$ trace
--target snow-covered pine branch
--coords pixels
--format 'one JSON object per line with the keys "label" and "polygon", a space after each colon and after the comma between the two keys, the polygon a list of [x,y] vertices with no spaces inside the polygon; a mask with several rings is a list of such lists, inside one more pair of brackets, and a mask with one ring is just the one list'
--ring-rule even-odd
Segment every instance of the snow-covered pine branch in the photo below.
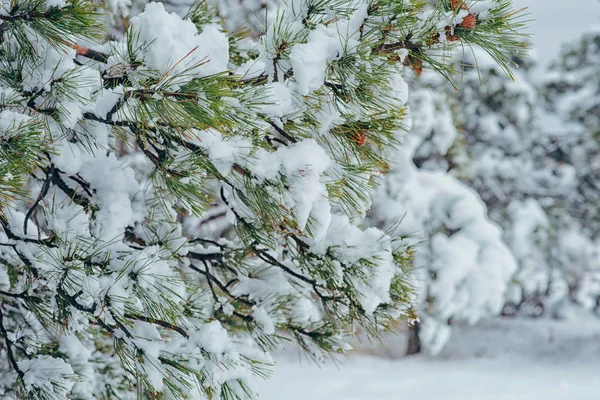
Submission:
{"label": "snow-covered pine branch", "polygon": [[224,30],[220,18],[207,2],[196,3],[186,18],[167,12],[161,3],[148,3],[140,14],[131,11],[126,30],[105,41],[103,19],[88,0],[3,1],[0,12],[1,111],[0,116],[0,354],[7,362],[0,367],[0,389],[4,398],[81,399],[109,398],[251,398],[253,377],[267,376],[272,362],[268,352],[289,337],[313,355],[346,351],[358,326],[375,338],[399,318],[413,318],[414,285],[408,241],[375,228],[361,228],[377,179],[389,170],[394,147],[402,148],[406,130],[408,88],[401,75],[406,65],[418,72],[430,66],[446,75],[442,54],[456,45],[481,44],[504,64],[518,41],[509,0],[483,1],[480,5],[447,0],[431,5],[394,0],[358,1],[319,0],[282,2],[269,11],[259,40]]}

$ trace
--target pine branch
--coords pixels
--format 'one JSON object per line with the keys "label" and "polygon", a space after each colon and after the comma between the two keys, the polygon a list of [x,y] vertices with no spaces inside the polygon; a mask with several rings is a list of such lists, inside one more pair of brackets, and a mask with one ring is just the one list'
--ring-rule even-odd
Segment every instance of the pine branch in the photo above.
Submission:
{"label": "pine branch", "polygon": [[217,285],[222,292],[232,299],[243,303],[251,307],[257,304],[256,303],[241,297],[232,295],[230,291],[228,290],[227,285],[223,284],[220,280],[209,272],[207,267],[207,270],[202,270],[191,263],[187,266],[191,269],[205,276],[208,280]]}
{"label": "pine branch", "polygon": [[297,143],[297,139],[296,139],[287,133],[276,124],[272,121],[268,120],[270,121],[267,121],[277,132],[285,138],[292,143]]}
{"label": "pine branch", "polygon": [[141,321],[157,325],[170,330],[174,331],[178,333],[187,339],[189,338],[189,335],[184,329],[170,323],[158,319],[146,317],[142,315],[133,314],[129,314],[125,313],[123,316],[129,319]]}
{"label": "pine branch", "polygon": [[0,291],[0,295],[13,298],[24,299],[24,300],[29,298],[29,297],[26,292],[16,293],[12,293],[1,290]]}
{"label": "pine branch", "polygon": [[52,182],[61,190],[76,204],[80,206],[86,210],[86,211],[93,210],[96,208],[89,199],[77,193],[74,189],[70,188],[60,176],[61,171],[59,169],[55,169],[52,175]]}
{"label": "pine branch", "polygon": [[12,348],[12,341],[8,337],[8,333],[4,325],[4,316],[2,311],[2,307],[0,304],[0,334],[4,339],[5,344],[7,352],[7,356],[12,367],[15,371],[19,377],[21,381],[23,380],[25,375],[23,371],[19,367],[13,353]]}
{"label": "pine branch", "polygon": [[108,59],[108,55],[104,53],[76,44],[75,43],[74,47],[76,51],[76,54],[90,59],[102,63],[107,63]]}
{"label": "pine branch", "polygon": [[36,239],[20,237],[14,234],[10,227],[9,223],[4,215],[0,214],[0,224],[4,230],[5,233],[9,239],[17,241],[21,241],[27,243],[31,243],[49,247],[53,248],[57,247],[55,235],[48,239]]}
{"label": "pine branch", "polygon": [[46,178],[43,184],[39,195],[34,203],[29,209],[24,219],[23,226],[23,231],[25,235],[27,235],[28,229],[28,222],[39,204],[45,197],[50,189],[51,177],[54,173],[54,164],[51,164],[48,171],[46,173]]}

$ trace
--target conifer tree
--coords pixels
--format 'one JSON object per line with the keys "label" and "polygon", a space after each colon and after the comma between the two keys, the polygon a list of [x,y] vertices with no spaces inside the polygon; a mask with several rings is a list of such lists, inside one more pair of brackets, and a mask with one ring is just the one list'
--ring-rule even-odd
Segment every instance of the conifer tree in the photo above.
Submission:
{"label": "conifer tree", "polygon": [[600,67],[600,24],[589,28],[577,42],[564,45],[563,49],[551,66],[542,83],[541,91],[546,100],[545,105],[551,115],[557,116],[560,123],[553,126],[550,131],[552,156],[560,163],[571,165],[574,170],[574,185],[562,203],[562,207],[565,211],[558,216],[561,225],[556,228],[567,233],[560,235],[563,239],[559,250],[560,262],[567,267],[565,271],[565,286],[569,302],[585,308],[600,312],[600,209],[598,205],[600,201],[600,107],[600,79],[597,72]]}
{"label": "conifer tree", "polygon": [[253,397],[252,379],[268,375],[272,362],[268,353],[283,340],[294,340],[311,355],[346,351],[357,326],[376,338],[399,318],[413,318],[414,288],[409,241],[379,229],[361,227],[376,182],[390,167],[390,159],[405,138],[408,87],[401,76],[405,65],[419,72],[426,67],[448,76],[443,56],[456,45],[480,45],[507,69],[510,52],[522,46],[510,1],[464,2],[443,0],[431,5],[413,1],[383,0],[301,0],[275,4],[262,23],[264,30],[257,41],[225,28],[217,11],[206,2],[195,3],[184,17],[166,11],[162,3],[148,3],[141,12],[129,12],[127,22],[110,33],[97,5],[85,0],[13,0],[3,2],[0,11],[0,300],[0,390],[3,398],[59,399],[202,398],[239,399]]}
{"label": "conifer tree", "polygon": [[600,22],[590,28],[574,43],[564,44],[561,52],[551,66],[550,70],[545,78],[544,93],[552,111],[558,112],[572,120],[581,123],[597,141],[600,141],[600,78],[597,72],[600,65]]}
{"label": "conifer tree", "polygon": [[[514,58],[519,67],[514,74],[514,80],[507,79],[491,61],[480,56],[476,61],[467,55],[460,61],[467,66],[463,77],[464,89],[459,97],[456,115],[471,162],[469,171],[462,175],[478,192],[486,204],[491,219],[497,222],[503,228],[504,236],[518,263],[518,271],[513,278],[504,313],[534,315],[551,312],[552,303],[565,287],[552,250],[556,244],[556,222],[549,212],[561,207],[562,200],[574,187],[573,166],[555,161],[550,151],[551,139],[542,126],[541,98],[531,79],[530,72],[534,65],[531,59]],[[481,85],[485,81],[490,85]],[[475,62],[479,68],[475,70]]]}
{"label": "conifer tree", "polygon": [[460,160],[462,151],[458,151],[461,135],[456,128],[455,113],[457,92],[437,75],[424,71],[421,77],[415,80],[410,102],[414,122],[407,142],[395,158],[398,163],[383,180],[375,196],[371,217],[380,226],[393,229],[396,234],[405,235],[415,242],[415,273],[421,285],[417,304],[420,321],[409,329],[408,355],[424,351],[435,354],[443,349],[451,332],[451,322],[466,322],[472,324],[483,318],[500,313],[511,278],[516,269],[516,262],[504,240],[500,227],[489,219],[486,207],[477,192],[459,179],[462,174],[454,174],[455,170],[462,171],[461,164],[469,165],[471,160]]}
{"label": "conifer tree", "polygon": [[[534,65],[530,58],[514,57],[519,67],[512,81],[487,55],[475,50],[456,54],[460,88],[457,94],[451,89],[439,91],[440,84],[436,78],[424,75],[418,82],[425,87],[412,95],[414,119],[424,120],[418,114],[433,115],[433,108],[438,118],[429,118],[433,123],[416,129],[425,139],[417,146],[413,160],[423,173],[446,172],[459,178],[475,190],[484,202],[490,219],[500,225],[505,240],[517,264],[515,276],[504,276],[510,284],[506,293],[505,315],[560,316],[572,305],[589,309],[598,309],[598,251],[595,216],[596,203],[588,197],[597,193],[589,188],[594,179],[589,173],[594,170],[594,154],[598,154],[596,142],[580,128],[569,125],[559,117],[548,114],[543,106],[544,101],[530,73]],[[435,338],[445,338],[447,330],[443,324],[429,324],[431,328],[421,327],[421,342],[427,346],[435,348]],[[439,271],[433,270],[424,279],[429,293],[438,290]],[[427,311],[446,306],[449,302],[439,302],[439,296],[431,295],[425,302]],[[452,256],[432,254],[433,260],[441,258],[448,272],[452,270]],[[467,287],[465,277],[455,273],[454,278],[458,287]],[[452,228],[449,234],[442,229],[442,234],[453,236],[461,231]],[[462,261],[462,271],[469,264]],[[559,94],[550,98],[562,99]],[[552,73],[550,77],[563,75]]]}

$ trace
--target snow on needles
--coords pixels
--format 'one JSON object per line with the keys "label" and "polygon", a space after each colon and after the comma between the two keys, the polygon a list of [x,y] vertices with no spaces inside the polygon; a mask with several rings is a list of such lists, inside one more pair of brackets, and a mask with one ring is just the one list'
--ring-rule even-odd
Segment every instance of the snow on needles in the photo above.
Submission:
{"label": "snow on needles", "polygon": [[[228,45],[228,40],[224,33],[216,25],[205,25],[200,33],[194,23],[188,19],[184,20],[176,14],[166,12],[163,3],[150,3],[145,6],[144,12],[132,18],[130,22],[131,29],[139,34],[138,41],[145,46],[144,51],[144,57],[147,67],[155,70],[160,74],[174,76],[183,73],[199,77],[203,77],[227,71],[229,58]],[[125,55],[125,48],[121,50]],[[121,46],[127,46],[124,42]],[[118,58],[112,61],[116,63]]]}

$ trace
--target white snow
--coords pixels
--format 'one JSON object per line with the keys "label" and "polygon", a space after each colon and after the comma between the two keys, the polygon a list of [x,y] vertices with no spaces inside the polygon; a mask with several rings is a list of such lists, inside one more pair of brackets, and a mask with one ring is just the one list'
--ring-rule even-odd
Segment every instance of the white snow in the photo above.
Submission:
{"label": "white snow", "polygon": [[38,357],[26,360],[19,361],[18,364],[19,369],[24,372],[23,383],[28,391],[38,388],[58,396],[65,396],[71,389],[75,382],[75,376],[73,370],[70,365],[61,359],[48,356],[38,356]]}
{"label": "white snow", "polygon": [[380,230],[373,227],[363,230],[351,224],[347,216],[343,215],[333,215],[325,240],[313,249],[324,254],[329,248],[342,260],[350,265],[357,263],[368,257],[378,261],[378,265],[365,271],[366,279],[353,279],[349,275],[346,279],[352,279],[360,295],[359,300],[367,313],[372,313],[380,303],[388,303],[390,299],[389,290],[395,271],[388,237]]}
{"label": "white snow", "polygon": [[539,363],[529,363],[515,364],[507,360],[496,361],[484,359],[460,360],[428,360],[420,358],[393,361],[370,357],[360,357],[343,364],[339,368],[329,365],[319,368],[315,366],[302,366],[294,361],[284,361],[277,364],[274,376],[262,389],[260,399],[265,400],[280,400],[283,392],[286,400],[386,400],[407,399],[430,400],[530,400],[536,399],[551,400],[597,400],[600,392],[600,380],[596,364],[569,363],[562,365],[546,365]]}
{"label": "white snow", "polygon": [[145,60],[148,67],[158,70],[164,77],[175,75],[179,73],[193,74],[202,77],[226,71],[229,58],[227,37],[216,26],[208,25],[203,27],[203,31],[199,35],[195,24],[189,20],[184,20],[176,14],[167,12],[162,3],[148,3],[145,8],[144,12],[131,19],[131,25],[133,29],[139,31],[141,41],[146,44],[145,53]]}
{"label": "white snow", "polygon": [[23,114],[7,110],[3,110],[0,114],[0,130],[2,137],[11,135],[11,133],[16,132],[17,128],[28,121],[30,117]]}
{"label": "white snow", "polygon": [[[367,0],[349,1],[357,7],[352,13],[325,19],[306,30],[302,20],[313,0],[289,0],[293,22],[282,28],[293,38],[287,43],[271,27],[258,46],[259,58],[237,64],[236,57],[229,58],[229,41],[221,26],[210,24],[199,26],[168,11],[190,0],[148,4],[140,14],[144,1],[136,1],[129,22],[142,43],[139,70],[127,65],[124,55],[127,40],[118,40],[109,60],[109,72],[126,71],[133,88],[148,74],[157,80],[156,87],[175,89],[193,78],[232,71],[246,80],[266,74],[271,81],[262,90],[264,103],[253,110],[265,115],[255,121],[259,132],[268,121],[283,129],[288,125],[300,127],[313,117],[317,119],[295,140],[286,137],[291,144],[258,147],[248,129],[241,134],[198,127],[195,139],[219,174],[232,179],[223,192],[240,214],[251,219],[253,211],[235,194],[262,185],[294,222],[312,252],[336,258],[331,268],[332,282],[341,287],[350,282],[367,317],[379,318],[381,306],[391,302],[390,284],[403,271],[394,264],[392,239],[382,230],[402,221],[395,233],[408,235],[417,247],[415,266],[422,282],[421,337],[425,350],[440,356],[397,359],[380,357],[404,354],[404,341],[390,340],[374,351],[379,357],[359,352],[337,365],[301,366],[289,354],[281,355],[273,379],[257,389],[263,399],[479,399],[599,399],[600,323],[589,316],[561,321],[496,320],[467,328],[456,323],[473,323],[501,311],[516,270],[515,258],[535,263],[540,254],[529,250],[544,238],[549,221],[542,204],[510,203],[516,222],[505,238],[476,192],[452,175],[416,167],[415,151],[448,153],[460,133],[452,126],[452,111],[444,96],[421,94],[411,85],[415,123],[413,132],[398,131],[399,148],[393,156],[393,172],[378,187],[372,224],[360,224],[372,201],[362,199],[348,217],[330,197],[327,184],[345,179],[344,167],[362,164],[351,151],[337,152],[325,145],[335,129],[356,116],[360,122],[376,119],[360,104],[333,105],[334,95],[324,87],[332,62],[356,50],[358,33],[367,16]],[[271,357],[261,351],[259,334],[277,334],[276,328],[290,321],[306,330],[329,320],[330,314],[321,303],[310,270],[288,256],[292,248],[283,227],[269,232],[280,247],[263,252],[279,262],[273,269],[249,254],[231,282],[231,296],[245,296],[255,304],[250,315],[260,330],[255,334],[236,329],[226,320],[213,320],[217,304],[227,316],[244,309],[226,297],[202,298],[202,286],[186,288],[182,270],[194,261],[178,262],[188,249],[177,215],[180,202],[152,181],[153,163],[135,150],[120,151],[106,125],[81,120],[85,110],[104,118],[123,95],[123,88],[100,89],[99,70],[74,63],[75,49],[59,50],[40,40],[39,49],[43,62],[32,71],[23,71],[23,89],[34,92],[75,75],[72,96],[59,96],[60,121],[75,137],[56,136],[51,162],[77,192],[91,201],[90,211],[53,187],[41,207],[52,212],[45,220],[25,217],[25,201],[7,217],[15,235],[44,240],[43,232],[58,231],[61,246],[34,255],[34,239],[16,246],[42,275],[31,288],[24,276],[14,285],[5,266],[0,265],[0,288],[22,287],[34,296],[36,288],[55,290],[68,277],[76,286],[63,289],[82,307],[72,307],[73,317],[54,332],[60,340],[60,359],[31,352],[31,358],[18,361],[26,390],[41,388],[65,398],[92,397],[109,369],[96,369],[92,362],[104,350],[83,334],[93,320],[116,326],[114,336],[125,339],[131,350],[143,350],[143,356],[131,361],[144,370],[153,389],[165,389],[165,377],[196,385],[195,377],[179,378],[158,359],[169,352],[204,374],[202,387],[210,387],[218,398],[222,382],[232,382],[231,391],[242,394],[234,379],[250,380],[253,367],[247,360],[269,363]],[[576,227],[569,226],[556,246],[573,272],[584,277],[574,298],[588,309],[596,305],[600,282],[584,275],[586,262],[598,261],[598,246]],[[584,20],[554,10],[578,9],[589,0],[573,5],[555,1],[516,0],[520,3],[543,4],[553,13],[552,35],[540,36],[554,47],[565,39],[564,27],[587,26]],[[388,84],[370,89],[380,98],[392,98],[380,115],[389,115],[406,104],[409,88],[399,70],[390,71]],[[506,171],[507,178],[524,174],[508,157],[492,148],[472,165],[484,176]],[[143,302],[149,297],[158,317],[168,314],[185,328],[173,329],[167,323],[135,321],[128,335],[114,315],[146,311]],[[18,113],[16,107],[0,112],[0,140],[36,118],[34,111]],[[508,143],[520,141],[518,130],[501,128],[499,119],[480,117],[481,128],[487,132],[486,140],[499,135]],[[67,260],[61,236],[95,268],[104,253],[110,262],[99,276],[82,270],[80,258]],[[461,22],[469,11],[449,12],[435,24],[438,29]],[[143,102],[131,97],[118,116],[125,122]],[[484,18],[492,1],[474,3],[470,11]],[[343,331],[337,332],[331,348],[350,348]],[[515,119],[522,123],[531,117],[522,103],[516,104]],[[132,229],[137,242],[145,242],[143,251],[121,240]],[[223,101],[244,113],[243,97],[224,97]],[[128,9],[129,0],[109,0],[109,9]],[[350,177],[367,183],[379,173],[365,173]],[[151,204],[152,197],[165,197],[166,211]],[[564,183],[575,171],[563,168],[557,173]],[[39,96],[34,104],[41,109],[52,96]],[[96,153],[92,154],[78,136],[85,134]],[[48,0],[44,5],[64,7],[66,0]],[[66,272],[58,284],[53,277],[60,266]],[[15,330],[6,339],[17,344],[16,337],[25,333]],[[554,57],[556,52],[539,47],[544,58]],[[356,75],[344,76],[351,87],[358,82]],[[158,130],[165,121],[144,120]],[[386,66],[365,61],[369,71]],[[288,270],[312,278],[292,279]],[[48,131],[55,134],[59,121],[53,121]],[[209,255],[217,245],[197,250]],[[87,318],[76,308],[92,308]],[[242,185],[234,179],[234,173],[245,176]],[[34,200],[40,183],[31,184]],[[11,90],[0,88],[0,101]],[[154,320],[154,312],[145,312],[146,320]],[[255,186],[244,188],[247,177]],[[181,183],[195,183],[185,175]],[[212,178],[198,172],[196,179]],[[90,190],[73,177],[88,182]],[[268,219],[256,212],[257,221]],[[377,144],[370,138],[366,148]],[[253,0],[252,9],[263,0]],[[359,265],[362,275],[352,271]]]}
{"label": "white snow", "polygon": [[[439,358],[421,356],[395,359],[363,354],[341,360],[337,365],[330,361],[322,366],[299,358],[295,351],[278,356],[274,376],[259,387],[260,399],[265,400],[281,400],[283,393],[286,400],[394,400],[398,399],[439,400],[597,400],[600,393],[600,376],[598,372],[598,358],[600,354],[600,322],[587,319],[561,320],[496,320],[466,329],[459,327],[455,328],[449,345]],[[390,341],[384,350],[389,356],[403,346],[394,347],[395,341]]]}

